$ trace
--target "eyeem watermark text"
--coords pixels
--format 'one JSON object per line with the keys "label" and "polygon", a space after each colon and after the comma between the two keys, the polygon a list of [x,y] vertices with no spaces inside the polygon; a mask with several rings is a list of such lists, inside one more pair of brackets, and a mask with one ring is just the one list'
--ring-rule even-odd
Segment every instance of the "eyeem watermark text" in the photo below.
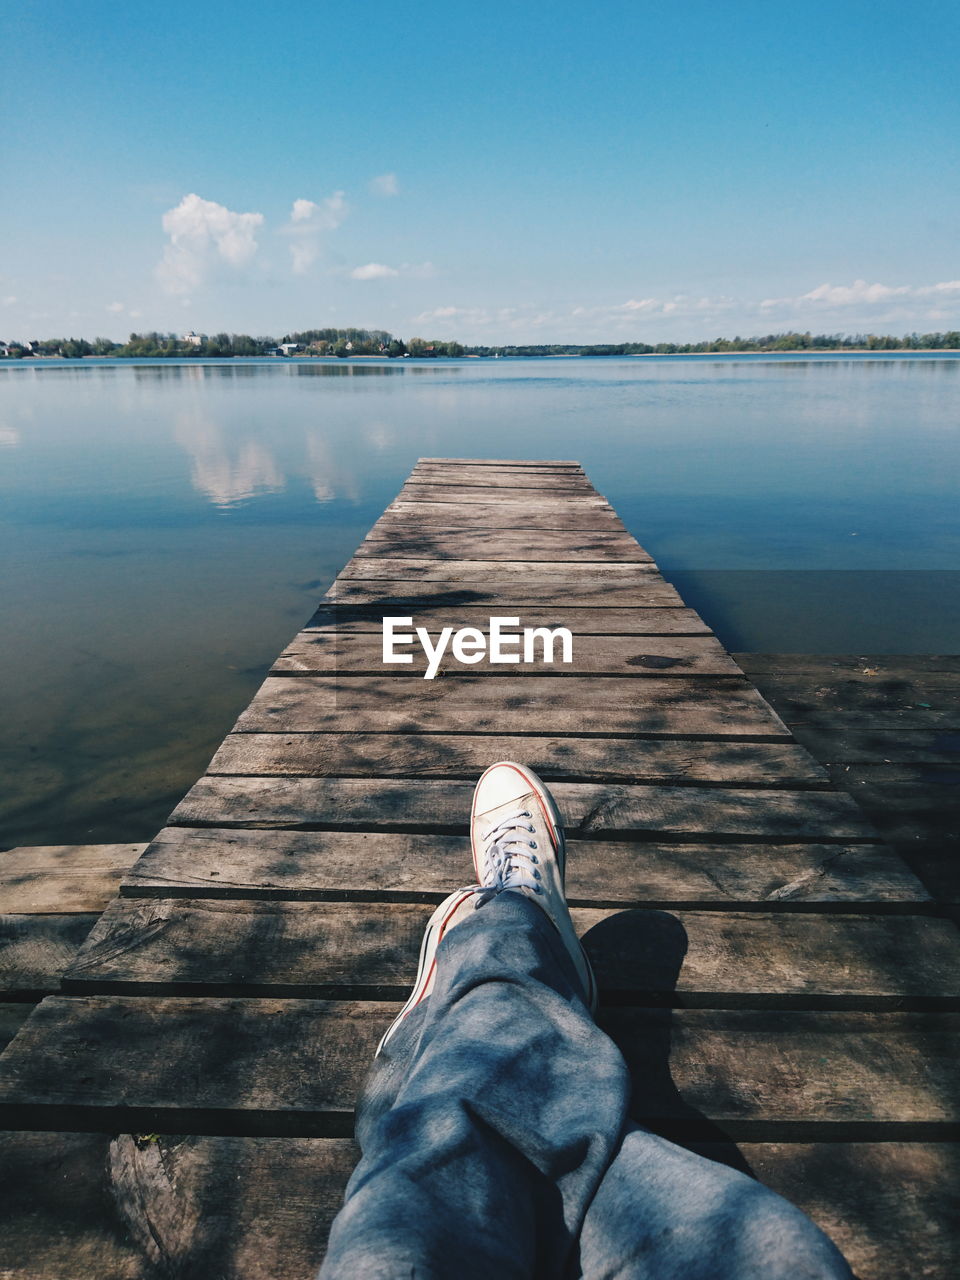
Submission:
{"label": "eyeem watermark text", "polygon": [[[415,626],[413,617],[387,616],[382,618],[383,664],[413,664],[414,653],[401,651],[419,642],[427,661],[424,679],[431,679],[435,677],[448,646],[454,661],[470,666],[487,659],[494,664],[553,664],[556,660],[567,665],[573,662],[573,636],[567,628],[526,627],[519,631],[520,617],[495,616],[489,617],[489,635],[477,628],[468,626],[456,630],[450,626],[442,628],[435,642],[425,627]],[[554,656],[559,645],[559,658]]]}

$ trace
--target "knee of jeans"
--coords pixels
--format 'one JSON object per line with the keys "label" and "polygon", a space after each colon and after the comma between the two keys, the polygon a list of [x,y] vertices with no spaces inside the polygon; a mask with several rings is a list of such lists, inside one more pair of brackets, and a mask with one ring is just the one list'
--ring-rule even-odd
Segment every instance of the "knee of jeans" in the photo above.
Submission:
{"label": "knee of jeans", "polygon": [[852,1274],[842,1255],[826,1234],[800,1210],[780,1196],[759,1184],[753,1184],[749,1207],[745,1205],[737,1233],[737,1251],[744,1265],[743,1274],[771,1280],[851,1280]]}

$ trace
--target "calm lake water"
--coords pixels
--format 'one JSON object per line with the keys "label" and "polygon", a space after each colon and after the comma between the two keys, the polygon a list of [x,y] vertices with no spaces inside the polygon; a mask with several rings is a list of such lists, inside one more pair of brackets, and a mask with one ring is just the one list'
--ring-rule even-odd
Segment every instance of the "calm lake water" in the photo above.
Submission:
{"label": "calm lake water", "polygon": [[0,365],[0,573],[3,583],[0,844],[148,839],[203,767],[275,656],[308,617],[316,601],[421,455],[577,458],[666,574],[733,650],[871,653],[960,652],[960,360],[956,357],[710,357],[413,362],[23,363]]}

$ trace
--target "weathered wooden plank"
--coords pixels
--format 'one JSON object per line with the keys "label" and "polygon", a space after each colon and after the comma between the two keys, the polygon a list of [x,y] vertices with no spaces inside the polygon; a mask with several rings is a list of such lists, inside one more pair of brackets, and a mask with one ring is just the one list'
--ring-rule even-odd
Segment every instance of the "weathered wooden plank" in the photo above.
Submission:
{"label": "weathered wooden plank", "polygon": [[[48,998],[37,1007],[0,1062],[0,1121],[9,1127],[105,1129],[110,1132],[253,1133],[263,1136],[348,1136],[352,1106],[376,1044],[400,1006],[342,1001],[101,996]],[[960,1014],[634,1009],[607,1009],[601,1023],[617,1040],[637,1080],[637,1119],[672,1135],[716,1137],[716,1125],[733,1141],[940,1139],[955,1136],[960,1084],[955,1067],[960,1044]]]}
{"label": "weathered wooden plank", "polygon": [[81,943],[98,918],[97,912],[70,915],[8,914],[0,915],[0,998],[36,999],[59,988],[61,974],[73,959]]}
{"label": "weathered wooden plank", "polygon": [[645,572],[633,582],[625,584],[581,574],[568,580],[559,575],[552,577],[517,575],[497,581],[486,575],[467,582],[454,577],[441,579],[402,579],[336,580],[324,597],[326,601],[394,608],[395,604],[410,603],[419,609],[455,605],[492,605],[497,613],[514,613],[519,606],[540,605],[556,612],[558,597],[562,599],[562,608],[590,606],[598,608],[683,605],[678,593],[655,572]]}
{"label": "weathered wooden plank", "polygon": [[[655,1097],[639,1104],[657,1127],[691,1134],[700,1128],[698,1113],[717,1123],[728,1137],[765,1140],[844,1139],[879,1137],[943,1138],[958,1135],[956,1098],[959,1091],[951,1036],[960,1033],[959,1014],[699,1010],[647,1012],[613,1007],[602,1014],[601,1023],[619,1045],[636,1080],[648,1088],[669,1047],[670,1070],[687,1116],[665,1126],[659,1120],[673,1120],[675,1101]],[[657,1025],[664,1040],[657,1045]]]}
{"label": "weathered wooden plank", "polygon": [[501,524],[507,521],[522,521],[525,515],[548,515],[554,513],[582,516],[591,512],[605,513],[616,520],[616,513],[608,501],[591,487],[586,490],[567,490],[561,489],[529,490],[513,488],[492,490],[484,487],[456,486],[405,485],[386,510],[406,511],[439,507],[449,513],[454,509],[469,516],[473,507],[489,510],[493,506],[499,510]]}
{"label": "weathered wooden plank", "polygon": [[564,471],[572,469],[582,471],[582,465],[578,460],[538,459],[513,459],[430,457],[422,457],[418,459],[417,466],[436,464],[446,466],[476,466],[494,468],[531,468],[538,470]]}
{"label": "weathered wooden plank", "polygon": [[614,738],[549,738],[454,734],[242,734],[228,734],[208,767],[208,774],[240,774],[270,776],[388,776],[461,778],[474,781],[492,761],[521,759],[546,779],[678,785],[701,783],[789,788],[827,783],[827,773],[801,748],[793,744],[740,742],[714,743]]}
{"label": "weathered wooden plank", "polygon": [[0,1054],[18,1032],[20,1028],[34,1007],[34,1002],[29,1000],[21,1000],[10,1002],[0,1002]]}
{"label": "weathered wooden plank", "polygon": [[514,509],[537,511],[596,509],[612,510],[609,503],[592,486],[561,488],[507,487],[472,486],[468,483],[434,485],[425,481],[409,480],[401,487],[396,503],[489,504],[494,501],[512,516]]}
{"label": "weathered wooden plank", "polygon": [[[453,886],[470,879],[473,864],[467,837],[415,833],[370,833],[217,828],[165,827],[127,876],[121,892],[129,896],[236,897],[299,900],[374,899],[439,902]],[[927,892],[890,850],[881,845],[645,843],[568,840],[566,891],[571,905],[619,905],[729,907],[771,905],[781,909],[891,909],[900,904],[906,911],[927,900]]]}
{"label": "weathered wooden plank", "polygon": [[877,656],[742,655],[760,684],[793,720],[795,733],[820,759],[831,764],[834,778],[863,804],[873,822],[942,903],[956,903],[960,894],[960,877],[954,852],[960,833],[960,815],[951,795],[956,791],[960,753],[958,656],[942,655]]}
{"label": "weathered wooden plank", "polygon": [[[111,1143],[110,1162],[113,1194],[145,1253],[167,1263],[167,1271],[185,1279],[216,1276],[218,1280],[314,1280],[333,1218],[341,1207],[344,1187],[359,1153],[350,1139],[194,1138],[143,1143],[124,1135]],[[162,1216],[149,1212],[158,1202],[175,1210]]]}
{"label": "weathered wooden plank", "polygon": [[[569,607],[555,601],[553,607],[537,607],[535,617],[527,611],[527,606],[519,607],[520,626],[565,626],[576,636],[602,635],[611,637],[619,635],[710,635],[710,630],[693,610],[678,607],[590,608]],[[331,602],[320,606],[304,630],[336,630],[346,634],[374,633],[382,636],[384,608],[373,605],[340,605]],[[433,633],[445,626],[459,627],[472,626],[488,634],[491,609],[468,605],[423,606],[423,601],[418,601],[416,611],[417,625],[425,626]]]}
{"label": "weathered wooden plank", "polygon": [[448,472],[456,476],[465,475],[489,476],[494,484],[497,476],[538,475],[552,476],[557,478],[586,479],[586,474],[580,464],[564,463],[555,464],[548,460],[526,462],[496,461],[487,462],[455,459],[419,459],[411,471],[411,475]]}
{"label": "weathered wooden plank", "polygon": [[[629,679],[670,675],[739,676],[741,671],[714,637],[671,637],[639,639],[601,636],[581,637],[570,633],[570,662],[565,662],[562,637],[545,644],[543,638],[535,642],[533,663],[496,664],[486,655],[467,667],[456,660],[449,643],[436,674],[453,675],[465,672],[503,678],[505,674],[526,679],[537,676],[606,675]],[[395,649],[411,659],[409,665],[385,664],[383,635],[302,631],[280,655],[271,669],[271,674],[336,674],[342,677],[358,675],[421,678],[428,668],[427,656],[412,627],[423,625],[410,614],[407,627],[397,627],[397,635],[408,635],[413,640]],[[519,657],[523,652],[522,628],[514,624],[506,626],[503,633],[516,638],[502,649]]]}
{"label": "weathered wooden plank", "polygon": [[789,740],[789,731],[745,681],[687,678],[633,681],[604,677],[565,677],[560,687],[554,677],[530,677],[521,682],[508,678],[458,676],[429,681],[359,677],[344,682],[321,676],[269,677],[237,722],[238,731],[456,732],[586,736],[622,733],[645,737],[742,737]]}
{"label": "weathered wooden plank", "polygon": [[0,899],[6,912],[17,914],[98,912],[115,896],[121,878],[146,847],[143,843],[116,845],[70,845],[19,847],[0,853]]}
{"label": "weathered wooden plank", "polygon": [[[638,838],[668,835],[680,838],[712,836],[824,840],[877,839],[847,795],[830,792],[616,785],[557,781],[551,788],[571,836],[594,838],[622,836]],[[171,814],[170,825],[244,825],[266,827],[322,827],[328,829],[431,831],[456,834],[467,827],[473,785],[458,780],[362,778],[267,778],[208,776],[201,778]]]}
{"label": "weathered wooden plank", "polygon": [[868,818],[886,840],[892,843],[941,902],[960,902],[960,869],[957,865],[956,851],[960,844],[960,798],[957,794],[957,769],[928,765],[928,769],[942,769],[940,780],[924,782],[897,782],[875,777],[864,777],[864,773],[874,773],[874,767],[853,764],[834,769]]}
{"label": "weathered wooden plank", "polygon": [[650,564],[653,560],[630,535],[624,533],[574,532],[547,530],[522,530],[507,528],[498,532],[487,531],[482,538],[458,529],[427,530],[404,535],[372,530],[356,551],[355,557],[426,558],[445,561],[470,559],[488,562],[509,561],[539,562],[563,559],[572,564],[588,561],[627,561]]}
{"label": "weathered wooden plank", "polygon": [[822,682],[836,683],[849,680],[859,683],[882,681],[904,681],[911,683],[919,677],[935,673],[960,675],[960,654],[854,655],[787,654],[743,653],[743,663],[756,678],[785,675],[792,679],[803,678],[813,683]]}
{"label": "weathered wooden plank", "polygon": [[[879,829],[886,828],[891,845],[923,883],[935,900],[955,908],[960,906],[960,869],[956,856],[956,842],[932,835],[926,827],[918,831],[915,825],[886,821],[881,813],[874,810],[872,820]],[[954,910],[954,918],[960,918],[960,911]]]}
{"label": "weathered wooden plank", "polygon": [[[5,1210],[5,1228],[0,1241],[0,1271],[36,1280],[97,1276],[116,1280],[149,1280],[159,1267],[185,1278],[215,1275],[223,1280],[312,1280],[323,1257],[327,1235],[358,1153],[351,1139],[328,1138],[187,1137],[37,1133],[0,1134],[0,1194]],[[952,1143],[744,1143],[739,1151],[743,1161],[765,1183],[807,1212],[831,1236],[861,1280],[951,1280],[955,1261],[955,1205],[960,1186],[960,1148]],[[730,1157],[723,1144],[705,1143],[697,1149],[722,1161]]]}
{"label": "weathered wooden plank", "polygon": [[489,561],[484,559],[438,560],[427,558],[398,558],[380,556],[376,557],[354,557],[338,575],[338,579],[401,578],[405,580],[428,579],[454,580],[469,583],[477,580],[509,584],[514,578],[522,576],[553,577],[560,580],[562,590],[570,583],[574,588],[595,578],[610,579],[613,585],[648,585],[653,577],[660,577],[654,564],[629,561],[539,561],[532,567],[530,562],[521,559]]}
{"label": "weathered wooden plank", "polygon": [[[203,1208],[154,1197],[161,1188],[149,1188],[143,1178],[139,1189],[145,1193],[139,1204],[130,1206],[142,1229],[154,1225],[168,1248],[165,1255],[156,1247],[147,1254],[114,1200],[118,1189],[111,1176],[111,1139],[105,1134],[0,1132],[0,1201],[3,1205],[3,1229],[0,1233],[0,1275],[11,1280],[86,1280],[156,1280],[158,1274],[172,1274],[165,1268],[159,1272],[155,1266],[181,1257],[172,1241],[179,1231],[188,1236],[202,1217]],[[151,1153],[144,1158],[156,1162],[160,1153],[154,1140]]]}
{"label": "weathered wooden plank", "polygon": [[919,763],[955,765],[960,761],[960,731],[877,729],[816,728],[797,724],[795,734],[816,757],[828,763],[850,764],[897,763]]}
{"label": "weathered wooden plank", "polygon": [[414,489],[424,485],[433,488],[460,488],[464,486],[476,489],[484,488],[490,493],[510,489],[536,494],[543,492],[575,493],[596,491],[586,477],[574,472],[559,473],[539,472],[529,468],[524,470],[484,469],[474,468],[459,470],[436,468],[415,468],[407,478],[403,489]]}
{"label": "weathered wooden plank", "polygon": [[443,462],[427,462],[420,460],[406,478],[407,482],[440,477],[449,478],[455,483],[469,483],[496,486],[502,483],[512,485],[527,483],[537,485],[543,480],[560,484],[591,483],[581,466],[555,467],[548,462],[532,465],[518,465],[507,462],[489,465],[477,463]]}
{"label": "weathered wooden plank", "polygon": [[[376,523],[380,529],[403,528],[413,531],[422,528],[456,525],[462,529],[502,528],[505,518],[504,508],[498,503],[421,502],[394,500]],[[625,531],[625,527],[609,506],[585,504],[557,504],[551,507],[529,504],[514,504],[509,519],[530,529],[556,529],[578,531]]]}
{"label": "weathered wooden plank", "polygon": [[587,491],[593,493],[598,492],[584,473],[571,470],[547,472],[532,469],[484,468],[477,467],[460,469],[434,466],[417,467],[413,469],[404,480],[404,486],[470,487],[493,489],[528,489],[535,494],[542,491],[567,493]]}
{"label": "weathered wooden plank", "polygon": [[[960,877],[956,855],[960,842],[960,800],[957,786],[960,776],[957,766],[930,765],[923,767],[925,778],[917,766],[885,766],[852,765],[836,766],[831,770],[863,809],[868,819],[903,855],[941,901],[955,904],[960,898]],[[921,774],[911,780],[891,774],[884,778],[885,771],[905,769]]]}
{"label": "weathered wooden plank", "polygon": [[956,1205],[960,1196],[960,1146],[941,1143],[888,1143],[774,1144],[743,1144],[741,1154],[758,1179],[805,1211],[835,1241],[859,1280],[950,1280],[955,1275],[957,1238]]}
{"label": "weathered wooden plank", "polygon": [[81,1129],[141,1133],[252,1133],[267,1136],[351,1136],[353,1103],[380,1036],[400,1006],[365,1003],[259,999],[212,1000],[208,998],[54,997],[39,1004],[0,1060],[0,1125],[9,1128]]}
{"label": "weathered wooden plank", "polygon": [[[604,1003],[679,1004],[684,1007],[953,1008],[960,1006],[960,951],[953,922],[921,916],[883,916],[798,913],[678,912],[573,908],[574,924],[592,960]],[[412,904],[121,898],[110,905],[63,976],[63,992],[157,995],[272,996],[307,998],[404,999],[412,986],[423,932],[432,907]]]}
{"label": "weathered wooden plank", "polygon": [[863,809],[866,815],[887,840],[893,843],[941,901],[955,904],[960,898],[960,879],[956,855],[960,840],[960,770],[957,765],[932,764],[923,766],[897,765],[853,765],[833,766],[830,771]]}
{"label": "weathered wooden plank", "polygon": [[872,810],[899,811],[920,818],[924,813],[943,817],[950,814],[960,836],[960,761],[951,764],[893,763],[840,764],[830,766],[830,772],[837,785],[850,792],[863,807]]}
{"label": "weathered wooden plank", "polygon": [[790,724],[819,729],[826,732],[897,729],[960,732],[960,679],[950,673],[940,672],[918,678],[889,680],[845,673],[840,679],[812,684],[806,676],[790,674],[752,677]]}
{"label": "weathered wooden plank", "polygon": [[111,1141],[106,1163],[110,1178],[110,1197],[144,1255],[164,1274],[190,1280],[216,1276],[217,1280],[313,1280],[323,1256],[330,1225],[341,1205],[345,1183],[359,1153],[348,1139],[164,1138],[158,1135],[147,1141],[123,1134]]}
{"label": "weathered wooden plank", "polygon": [[574,471],[584,475],[582,464],[577,461],[544,459],[470,459],[450,457],[446,458],[420,458],[415,462],[414,470],[429,469],[471,470],[480,468],[493,472],[514,470],[518,468],[530,468],[536,471]]}
{"label": "weathered wooden plank", "polygon": [[416,468],[406,477],[400,493],[411,497],[420,488],[459,490],[465,488],[487,493],[487,501],[497,501],[500,492],[507,492],[516,496],[527,493],[534,502],[542,496],[600,495],[584,473],[571,470],[563,471],[539,471],[532,468],[502,469],[474,467],[457,471],[446,468]]}

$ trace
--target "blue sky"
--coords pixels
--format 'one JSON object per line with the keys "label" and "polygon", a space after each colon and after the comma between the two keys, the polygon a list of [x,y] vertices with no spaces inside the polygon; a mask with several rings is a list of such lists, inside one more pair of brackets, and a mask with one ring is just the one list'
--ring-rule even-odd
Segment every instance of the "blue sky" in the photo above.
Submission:
{"label": "blue sky", "polygon": [[272,333],[331,325],[379,326],[400,334],[494,342],[689,339],[784,330],[907,332],[960,326],[960,3],[934,0],[912,7],[875,0],[784,7],[750,1],[721,3],[448,3],[281,6],[235,0],[228,4],[22,0],[3,9],[3,233],[0,260],[0,338],[127,333],[147,329]]}

